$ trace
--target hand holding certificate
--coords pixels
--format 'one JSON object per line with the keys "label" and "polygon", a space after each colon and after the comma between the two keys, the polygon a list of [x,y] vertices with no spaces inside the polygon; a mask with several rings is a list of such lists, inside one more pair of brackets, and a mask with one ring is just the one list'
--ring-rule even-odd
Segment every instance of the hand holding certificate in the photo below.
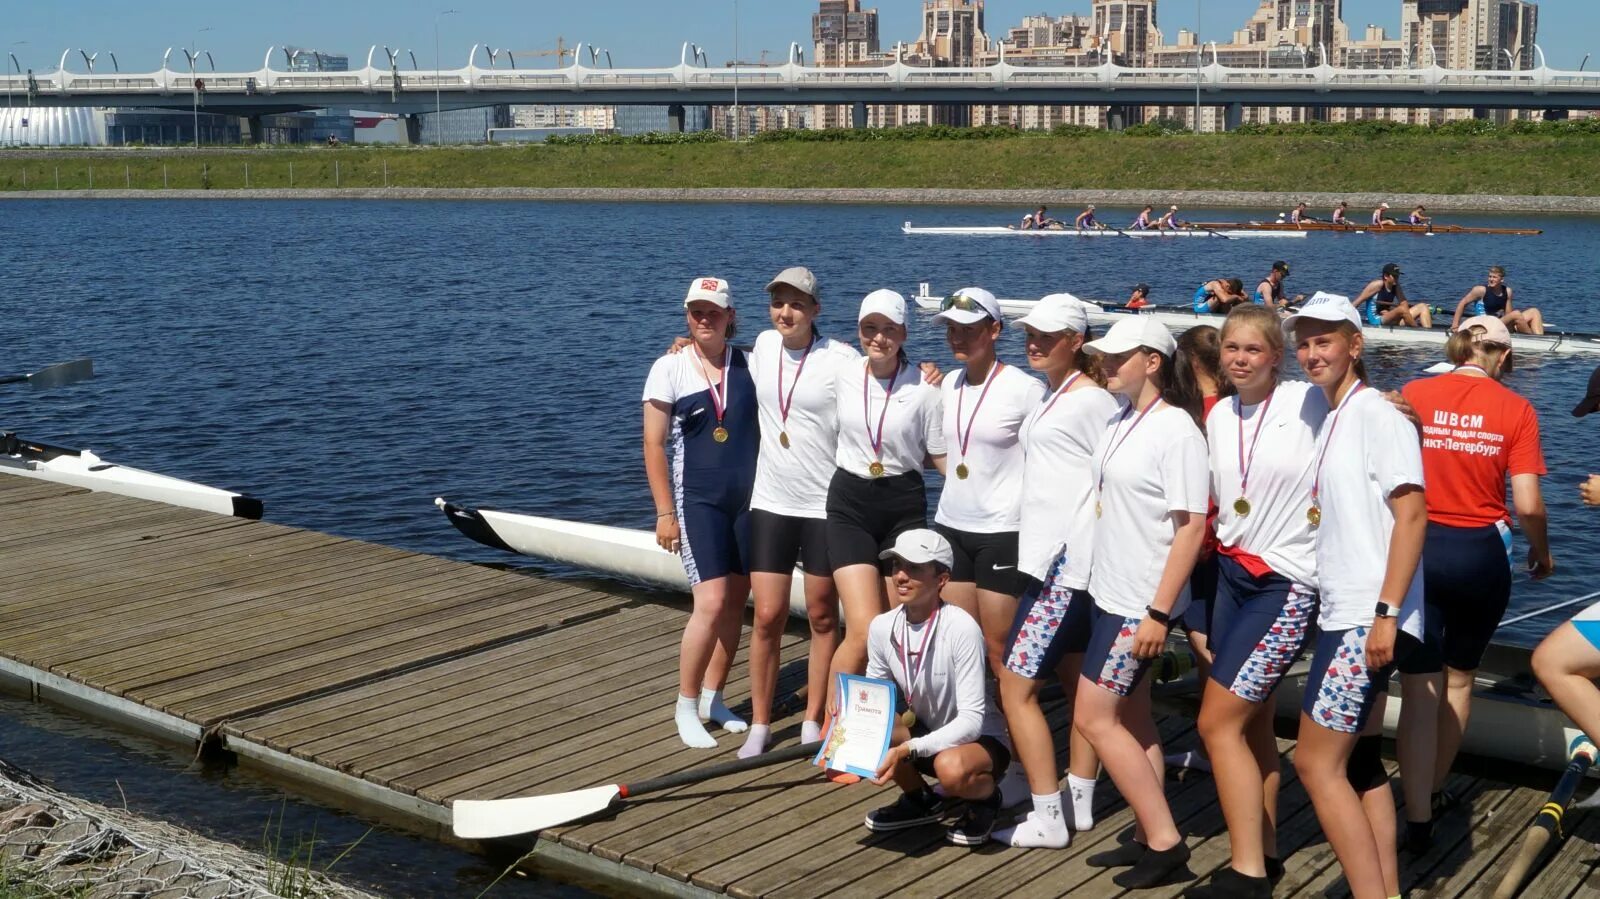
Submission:
{"label": "hand holding certificate", "polygon": [[896,685],[890,681],[848,674],[838,674],[838,713],[831,721],[815,763],[830,770],[842,771],[866,778],[874,778],[878,776],[887,755],[895,721]]}

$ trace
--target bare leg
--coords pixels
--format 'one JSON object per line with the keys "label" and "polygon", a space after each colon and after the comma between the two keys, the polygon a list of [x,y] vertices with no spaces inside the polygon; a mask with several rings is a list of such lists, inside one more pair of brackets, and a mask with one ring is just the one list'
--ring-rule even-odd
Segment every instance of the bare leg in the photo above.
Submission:
{"label": "bare leg", "polygon": [[1130,697],[1120,697],[1085,677],[1080,677],[1075,705],[1077,724],[1094,747],[1119,791],[1133,810],[1145,843],[1151,849],[1159,851],[1175,847],[1181,840],[1163,791],[1162,778],[1157,772],[1164,767],[1150,714],[1148,678]]}
{"label": "bare leg", "polygon": [[1432,328],[1432,320],[1431,309],[1429,305],[1425,303],[1411,305],[1411,312],[1414,322],[1419,326],[1423,328]]}
{"label": "bare leg", "polygon": [[717,653],[721,648],[719,638],[723,607],[727,604],[730,578],[725,577],[701,582],[692,588],[692,610],[683,635],[680,650],[680,695],[697,699],[702,686],[721,687],[728,670],[725,652],[719,676],[713,677],[717,662]]}
{"label": "bare leg", "polygon": [[1400,674],[1402,702],[1397,738],[1397,748],[1407,820],[1420,823],[1431,820],[1431,796],[1436,779],[1441,774],[1434,769],[1440,750],[1439,722],[1445,713],[1441,703],[1444,678],[1443,672],[1423,674]]}
{"label": "bare leg", "polygon": [[969,581],[963,582],[958,582],[951,580],[946,586],[941,595],[942,599],[954,606],[960,608],[981,624],[980,609],[978,603],[978,593],[975,583]]}
{"label": "bare leg", "polygon": [[716,624],[716,646],[706,670],[702,684],[703,688],[720,691],[725,684],[737,651],[742,622],[744,601],[750,594],[750,581],[748,575],[730,575],[726,580],[727,586],[718,613]]}
{"label": "bare leg", "polygon": [[1018,760],[1022,765],[1032,793],[1040,795],[1059,791],[1059,778],[1056,766],[1053,735],[1038,700],[1040,682],[1003,668],[999,675],[999,689],[1007,724]]}
{"label": "bare leg", "polygon": [[[1442,788],[1449,774],[1459,750],[1470,716],[1472,693],[1475,682],[1475,672],[1458,670],[1446,667],[1445,672],[1445,701],[1439,705],[1437,728],[1437,755],[1434,770],[1432,789],[1435,793]],[[1408,806],[1410,801],[1408,792],[1407,799]]]}
{"label": "bare leg", "polygon": [[836,707],[832,694],[836,686],[836,674],[843,673],[861,674],[865,670],[867,658],[867,633],[872,618],[887,610],[887,600],[883,590],[884,581],[876,565],[859,564],[837,569],[833,574],[844,616],[845,632],[834,655],[828,683],[829,708]]}
{"label": "bare leg", "polygon": [[1276,738],[1273,728],[1276,700],[1275,693],[1259,706],[1256,713],[1247,726],[1246,737],[1262,777],[1264,816],[1263,822],[1262,843],[1265,856],[1279,858],[1276,833],[1278,818],[1278,794],[1281,781],[1280,760]]}
{"label": "bare leg", "polygon": [[1268,826],[1265,800],[1265,774],[1245,734],[1262,708],[1238,696],[1214,681],[1206,681],[1197,725],[1212,763],[1218,797],[1228,829],[1232,855],[1232,866],[1238,873],[1253,877],[1266,876],[1264,834]]}
{"label": "bare leg", "polygon": [[998,677],[1005,667],[1005,654],[1007,638],[1019,603],[1018,598],[1001,592],[980,589],[975,591],[979,614],[977,618],[983,633],[990,670]]}
{"label": "bare leg", "polygon": [[807,574],[805,580],[807,615],[810,628],[810,646],[808,662],[808,689],[805,720],[819,723],[824,719],[831,663],[840,644],[839,621],[840,613],[838,597],[833,579],[827,576]]}
{"label": "bare leg", "polygon": [[792,575],[757,571],[751,575],[755,599],[755,612],[749,659],[752,705],[752,724],[759,726],[770,726],[772,709],[780,665],[780,646],[789,613],[789,597]]}
{"label": "bare leg", "polygon": [[1091,743],[1078,727],[1075,704],[1076,690],[1083,666],[1083,653],[1069,653],[1056,671],[1061,683],[1069,717],[1072,722],[1069,744],[1069,773],[1082,779],[1092,781],[1098,777],[1100,768],[1099,759]]}
{"label": "bare leg", "polygon": [[[1385,899],[1396,894],[1387,889],[1380,849],[1364,804],[1347,777],[1346,766],[1358,737],[1322,727],[1302,712],[1294,761],[1297,772],[1312,801],[1317,818],[1343,869],[1354,899]],[[1390,851],[1393,847],[1393,833],[1391,824]]]}
{"label": "bare leg", "polygon": [[1600,688],[1593,679],[1600,676],[1600,651],[1583,636],[1569,620],[1552,632],[1539,646],[1533,655],[1532,666],[1539,680],[1562,710],[1592,740],[1600,736]]}

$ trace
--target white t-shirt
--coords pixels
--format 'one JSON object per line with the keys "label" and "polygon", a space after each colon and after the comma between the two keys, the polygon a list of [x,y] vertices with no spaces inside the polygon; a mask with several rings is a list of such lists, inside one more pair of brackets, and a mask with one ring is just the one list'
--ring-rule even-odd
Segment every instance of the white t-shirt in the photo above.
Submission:
{"label": "white t-shirt", "polygon": [[[983,385],[966,385],[965,370],[954,372],[943,380],[943,432],[948,454],[945,482],[935,516],[935,522],[970,534],[1014,532],[1020,528],[1025,454],[1019,438],[1023,422],[1037,407],[1046,387],[1036,378],[1012,366],[997,363]],[[970,477],[959,478],[956,466],[964,464]],[[963,451],[962,436],[968,438]]]}
{"label": "white t-shirt", "polygon": [[[1093,472],[1100,489],[1097,497],[1102,513],[1096,522],[1089,589],[1100,609],[1129,618],[1140,618],[1155,597],[1177,529],[1171,513],[1183,511],[1204,517],[1208,510],[1209,476],[1205,438],[1187,412],[1162,402],[1141,419],[1139,411],[1125,408],[1126,416],[1118,415],[1106,430],[1096,454]],[[1190,597],[1186,587],[1169,613],[1174,619],[1186,609]]]}
{"label": "white t-shirt", "polygon": [[[1266,404],[1243,405],[1237,396],[1222,398],[1207,417],[1206,433],[1209,447],[1212,492],[1219,506],[1216,529],[1220,545],[1237,547],[1259,557],[1277,573],[1295,583],[1314,587],[1316,583],[1315,533],[1306,516],[1310,502],[1318,434],[1330,410],[1322,389],[1300,381],[1280,381]],[[1240,517],[1233,506],[1242,496],[1251,506],[1248,514]],[[1241,485],[1241,425],[1243,455],[1248,473],[1248,490]]]}
{"label": "white t-shirt", "polygon": [[[856,365],[840,365],[835,386],[839,435],[835,462],[837,467],[859,477],[870,478],[869,467],[874,460],[882,461],[885,477],[923,469],[925,457],[945,454],[940,389],[924,382],[917,367],[903,364],[894,382],[892,398],[886,394],[890,382],[869,376],[869,361],[863,360]],[[873,451],[872,441],[878,430],[881,413],[882,417],[881,457]],[[890,406],[883,414],[886,398]]]}
{"label": "white t-shirt", "polygon": [[[920,725],[930,732],[911,741],[911,751],[919,757],[931,757],[947,749],[970,743],[986,734],[1006,742],[1006,729],[997,705],[989,702],[986,687],[986,650],[980,625],[962,609],[942,602],[936,618],[911,627],[905,623],[903,606],[876,616],[869,625],[867,677],[893,680],[905,696]],[[905,661],[901,657],[902,639],[910,644],[905,650],[917,674],[916,683],[908,683]],[[919,662],[913,654],[928,640],[927,659]],[[926,630],[932,621],[931,638]]]}
{"label": "white t-shirt", "polygon": [[[834,471],[838,440],[838,414],[834,391],[837,374],[842,367],[860,364],[860,353],[851,345],[820,336],[809,351],[785,349],[780,332],[770,329],[758,336],[749,355],[759,410],[761,441],[750,508],[787,516],[824,519],[828,485]],[[782,397],[779,390],[779,365],[782,369]],[[787,433],[788,447],[784,446],[781,437]],[[787,406],[787,419],[781,412]]]}
{"label": "white t-shirt", "polygon": [[1067,587],[1087,589],[1095,527],[1093,459],[1110,420],[1121,411],[1117,398],[1085,377],[1064,394],[1044,397],[1023,423],[1021,437],[1025,455],[1019,541],[1019,570],[1042,582],[1057,554],[1066,546],[1067,559],[1062,578]]}
{"label": "white t-shirt", "polygon": [[[1316,535],[1316,552],[1321,600],[1318,625],[1324,632],[1371,626],[1385,573],[1394,518],[1388,497],[1402,485],[1425,486],[1418,431],[1375,389],[1363,389],[1346,398],[1343,409],[1330,413],[1319,440],[1318,454],[1322,456],[1319,495],[1321,522]],[[1402,604],[1401,628],[1420,634],[1423,568],[1420,562]]]}

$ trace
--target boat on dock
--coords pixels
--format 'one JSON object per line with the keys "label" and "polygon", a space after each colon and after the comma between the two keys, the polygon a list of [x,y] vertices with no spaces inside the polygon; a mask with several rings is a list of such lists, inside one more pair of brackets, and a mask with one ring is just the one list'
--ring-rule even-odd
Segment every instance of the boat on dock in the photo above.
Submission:
{"label": "boat on dock", "polygon": [[[1149,306],[1135,310],[1098,301],[1088,301],[1091,325],[1105,327],[1128,315],[1152,316],[1171,329],[1181,331],[1199,324],[1221,325],[1224,314],[1196,312],[1189,306]],[[1545,335],[1512,334],[1513,350],[1528,353],[1600,353],[1600,332],[1547,331]],[[1414,327],[1376,326],[1363,326],[1364,337],[1369,343],[1443,345],[1450,335],[1448,328],[1437,327],[1426,329]],[[929,283],[923,282],[914,299],[920,309],[937,311],[944,297],[931,294]],[[1020,316],[1025,314],[1037,304],[1038,300],[999,299],[1002,313]]]}
{"label": "boat on dock", "polygon": [[1430,235],[1453,234],[1532,236],[1542,234],[1542,229],[1501,227],[1479,227],[1448,224],[1423,224],[1395,223],[1378,226],[1357,223],[1307,222],[1296,223],[1285,220],[1273,221],[1213,222],[1198,222],[1186,223],[1186,227],[1230,232],[1261,233],[1298,233],[1321,232],[1364,234],[1417,234]]}
{"label": "boat on dock", "polygon": [[901,231],[908,235],[1055,237],[1179,239],[1184,238],[1227,239],[1267,238],[1272,239],[1295,239],[1307,237],[1305,233],[1288,230],[1253,228],[1236,229],[1231,227],[1211,229],[1198,226],[1179,230],[1140,230],[1105,228],[1101,229],[1078,229],[1069,227],[1036,229],[1023,229],[1007,226],[917,226],[905,221]]}
{"label": "boat on dock", "polygon": [[262,518],[263,501],[250,496],[144,470],[107,462],[89,450],[76,450],[21,438],[9,431],[0,434],[0,474],[9,474],[221,514],[254,520]]}

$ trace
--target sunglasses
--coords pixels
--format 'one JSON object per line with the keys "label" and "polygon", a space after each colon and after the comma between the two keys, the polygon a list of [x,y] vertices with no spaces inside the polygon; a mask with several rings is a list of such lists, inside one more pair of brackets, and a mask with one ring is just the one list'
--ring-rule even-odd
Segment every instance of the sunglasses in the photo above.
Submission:
{"label": "sunglasses", "polygon": [[964,295],[952,295],[943,299],[940,306],[941,312],[953,309],[964,311],[979,311],[987,314],[988,310],[977,299]]}

